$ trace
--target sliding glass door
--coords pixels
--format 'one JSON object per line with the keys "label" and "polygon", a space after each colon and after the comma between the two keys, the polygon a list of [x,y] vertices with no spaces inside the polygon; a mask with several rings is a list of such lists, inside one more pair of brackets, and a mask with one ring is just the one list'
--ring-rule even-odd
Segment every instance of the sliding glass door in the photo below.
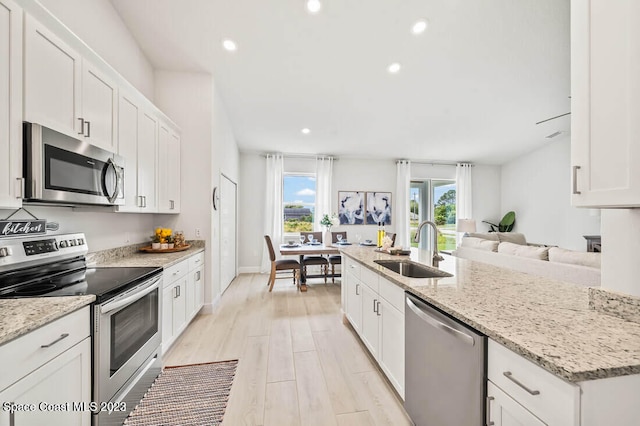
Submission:
{"label": "sliding glass door", "polygon": [[456,245],[455,223],[456,217],[456,184],[454,180],[425,179],[411,181],[410,202],[409,212],[412,246],[432,250],[432,229],[428,226],[422,227],[419,245],[413,241],[418,225],[425,220],[429,220],[435,223],[439,231],[438,240],[438,251],[450,251],[455,249]]}

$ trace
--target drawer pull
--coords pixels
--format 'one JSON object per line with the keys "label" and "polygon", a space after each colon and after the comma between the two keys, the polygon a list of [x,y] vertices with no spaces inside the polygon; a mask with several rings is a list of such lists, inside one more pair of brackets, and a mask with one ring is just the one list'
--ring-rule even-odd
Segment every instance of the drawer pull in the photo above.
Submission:
{"label": "drawer pull", "polygon": [[510,371],[506,371],[502,374],[506,377],[520,387],[526,391],[531,395],[539,395],[540,391],[536,390],[532,390],[513,377],[512,373]]}
{"label": "drawer pull", "polygon": [[491,409],[491,403],[495,398],[492,396],[488,396],[486,399],[486,425],[491,426],[495,424],[495,422],[491,420],[490,407]]}
{"label": "drawer pull", "polygon": [[359,284],[356,284],[355,290],[355,294],[358,295],[360,295],[359,291],[358,293],[359,288]]}
{"label": "drawer pull", "polygon": [[52,342],[46,345],[41,345],[41,348],[48,348],[59,342],[69,336],[69,333],[65,333],[61,334],[59,338],[58,338]]}

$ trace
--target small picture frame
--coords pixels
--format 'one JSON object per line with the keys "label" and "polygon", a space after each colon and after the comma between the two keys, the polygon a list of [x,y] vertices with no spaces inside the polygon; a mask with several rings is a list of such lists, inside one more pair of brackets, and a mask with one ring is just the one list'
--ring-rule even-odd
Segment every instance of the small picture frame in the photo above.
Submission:
{"label": "small picture frame", "polygon": [[364,192],[354,191],[338,191],[338,214],[340,222],[340,225],[360,225],[365,223],[365,196]]}
{"label": "small picture frame", "polygon": [[375,225],[381,222],[384,225],[391,225],[391,215],[392,211],[391,196],[391,192],[366,192],[366,224],[371,224]]}

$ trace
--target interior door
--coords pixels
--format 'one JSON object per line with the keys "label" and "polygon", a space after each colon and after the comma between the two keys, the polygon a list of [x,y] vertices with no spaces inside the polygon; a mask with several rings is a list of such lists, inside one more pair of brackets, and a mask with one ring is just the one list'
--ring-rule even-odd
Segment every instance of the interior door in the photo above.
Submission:
{"label": "interior door", "polygon": [[220,199],[219,207],[220,211],[220,251],[221,257],[220,261],[221,285],[221,293],[224,292],[231,282],[236,276],[237,271],[236,248],[236,238],[237,232],[236,227],[237,195],[237,187],[235,183],[225,176],[221,174],[219,195]]}

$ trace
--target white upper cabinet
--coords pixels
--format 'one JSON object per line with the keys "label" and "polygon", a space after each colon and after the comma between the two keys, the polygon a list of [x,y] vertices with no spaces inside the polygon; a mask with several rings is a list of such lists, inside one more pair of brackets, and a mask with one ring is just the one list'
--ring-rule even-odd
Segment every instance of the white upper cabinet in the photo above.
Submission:
{"label": "white upper cabinet", "polygon": [[4,40],[0,45],[0,208],[17,208],[21,206],[22,200],[22,127],[22,9],[12,0],[0,0],[0,40]]}
{"label": "white upper cabinet", "polygon": [[158,147],[159,148],[158,175],[159,213],[180,213],[180,138],[177,132],[163,122],[160,122],[159,126]]}
{"label": "white upper cabinet", "polygon": [[122,93],[119,98],[118,113],[118,153],[125,158],[125,206],[118,206],[118,212],[150,212],[154,214],[157,210],[155,176],[157,157],[157,119],[141,109],[135,97]]}
{"label": "white upper cabinet", "polygon": [[572,181],[572,205],[583,207],[640,207],[640,2],[636,0],[574,0],[571,4],[571,41],[572,139],[571,150],[573,174]]}
{"label": "white upper cabinet", "polygon": [[25,35],[24,50],[25,54],[24,87],[24,120],[38,123],[73,137],[85,139],[92,144],[113,152],[117,149],[117,86],[108,76],[86,59],[59,37],[27,13],[25,20]]}

